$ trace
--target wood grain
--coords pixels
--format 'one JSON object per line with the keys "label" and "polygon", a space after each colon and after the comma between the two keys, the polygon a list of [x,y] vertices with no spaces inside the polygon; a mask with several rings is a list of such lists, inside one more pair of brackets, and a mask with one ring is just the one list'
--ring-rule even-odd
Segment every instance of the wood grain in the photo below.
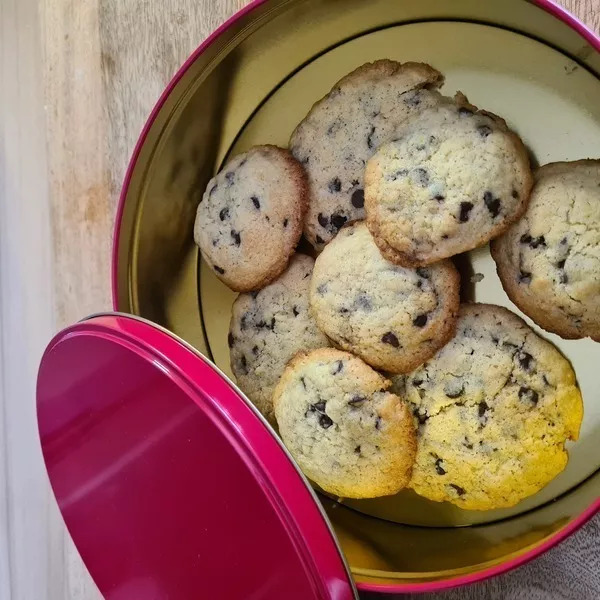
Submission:
{"label": "wood grain", "polygon": [[[39,0],[1,0],[0,7],[1,38],[0,107],[0,342],[0,600],[92,600],[100,597],[65,530],[47,484],[37,438],[34,409],[34,383],[39,358],[51,332],[90,313],[110,308],[110,258],[112,227],[118,192],[131,151],[146,117],[170,77],[189,54],[218,25],[246,3],[242,0]],[[573,573],[564,573],[564,592],[572,599],[599,597],[600,592],[578,584],[589,576],[585,557],[599,548],[585,545],[600,534],[600,520],[596,519],[586,530],[529,566],[485,584],[438,597],[442,598],[558,598],[557,591],[549,588],[564,565],[564,555],[582,557]],[[600,0],[563,0],[562,4],[596,31],[600,30]]]}

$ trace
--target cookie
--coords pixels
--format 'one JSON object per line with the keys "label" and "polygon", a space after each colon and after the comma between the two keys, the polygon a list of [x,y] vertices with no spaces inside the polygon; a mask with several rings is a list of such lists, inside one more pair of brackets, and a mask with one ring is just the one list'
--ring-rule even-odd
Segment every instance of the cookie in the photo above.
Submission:
{"label": "cookie", "polygon": [[320,249],[331,240],[344,223],[364,218],[364,190],[363,177],[366,162],[380,145],[394,138],[398,127],[411,115],[437,102],[440,95],[434,89],[441,85],[444,76],[426,64],[410,62],[400,63],[388,59],[363,65],[341,79],[325,97],[315,104],[291,136],[290,148],[295,157],[305,166],[310,184],[310,201],[304,229],[305,236],[315,248]]}
{"label": "cookie", "polygon": [[582,160],[549,164],[537,170],[530,203],[524,216],[490,246],[504,289],[513,302],[540,326],[567,339],[590,337],[600,343],[600,160]]}
{"label": "cookie", "polygon": [[341,497],[366,498],[394,494],[407,485],[415,454],[415,431],[407,404],[397,396],[387,391],[391,383],[358,358],[348,353],[330,348],[325,348],[296,356],[286,368],[274,393],[274,408],[281,436],[286,446],[304,473],[324,490]]}
{"label": "cookie", "polygon": [[410,371],[435,354],[454,334],[458,311],[460,282],[458,273],[451,261],[447,260],[428,267],[410,269],[391,263],[382,256],[364,222],[357,222],[343,228],[316,260],[310,291],[310,305],[318,325],[338,346],[359,356],[375,368],[397,373]]}
{"label": "cookie", "polygon": [[509,130],[502,119],[470,105],[461,93],[453,99],[445,98],[411,118],[398,132],[398,139],[381,147],[367,163],[365,175],[365,207],[368,225],[382,251],[388,259],[404,266],[424,266],[482,245],[499,235],[521,216],[526,207],[532,183],[527,152],[518,136]]}
{"label": "cookie", "polygon": [[274,423],[272,394],[287,362],[298,352],[329,346],[329,340],[319,329],[309,311],[309,287],[314,260],[306,255],[296,254],[292,258],[286,271],[277,279],[262,290],[247,294],[240,294],[233,305],[228,338],[230,353],[231,367],[239,386],[267,419]]}
{"label": "cookie", "polygon": [[210,180],[197,211],[194,232],[194,237],[204,259],[222,281],[235,291],[251,291],[265,286],[283,271],[301,236],[303,221],[307,206],[308,191],[306,177],[302,167],[287,150],[273,146],[256,146],[228,162],[218,175]]}
{"label": "cookie", "polygon": [[448,501],[464,509],[485,510],[512,506],[538,491],[563,470],[569,460],[564,442],[577,439],[583,415],[582,399],[572,367],[555,347],[535,334],[519,317],[502,307],[483,304],[467,304],[461,306],[456,336],[432,359],[410,374],[394,380],[395,388],[411,404],[418,430],[418,450],[410,485],[418,494],[435,501]]}

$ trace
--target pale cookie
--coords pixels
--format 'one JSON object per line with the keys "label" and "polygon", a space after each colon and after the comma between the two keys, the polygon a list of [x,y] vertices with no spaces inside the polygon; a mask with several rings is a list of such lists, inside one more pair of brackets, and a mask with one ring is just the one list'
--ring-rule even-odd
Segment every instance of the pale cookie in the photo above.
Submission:
{"label": "pale cookie", "polygon": [[376,368],[396,373],[410,371],[435,354],[454,334],[459,304],[460,276],[451,261],[447,260],[428,267],[413,269],[398,266],[383,258],[364,222],[358,222],[343,228],[316,260],[310,291],[310,305],[318,325],[338,346],[357,355]]}
{"label": "pale cookie", "polygon": [[572,367],[555,347],[535,334],[519,317],[502,307],[483,304],[467,304],[461,306],[456,336],[432,359],[411,374],[395,380],[397,390],[410,402],[418,426],[418,451],[410,486],[419,494],[434,501],[448,501],[464,509],[486,510],[512,506],[541,489],[565,468],[568,460],[565,441],[577,439],[583,415],[582,399]]}
{"label": "pale cookie", "polygon": [[439,101],[440,93],[423,88],[438,88],[441,84],[444,76],[426,64],[410,62],[400,63],[388,59],[363,65],[341,79],[325,97],[317,102],[292,134],[290,148],[295,157],[302,162],[307,172],[310,184],[310,201],[304,229],[305,236],[315,248],[320,249],[331,240],[344,223],[364,218],[364,190],[363,177],[366,162],[380,145],[394,138],[398,127],[410,116]]}
{"label": "pale cookie", "polygon": [[407,485],[415,454],[415,431],[411,415],[405,402],[387,390],[391,383],[355,356],[332,348],[326,348],[299,355],[288,364],[274,393],[274,408],[281,436],[286,446],[306,476],[315,482],[325,491],[342,497],[365,498],[394,494]]}
{"label": "pale cookie", "polygon": [[288,151],[274,146],[257,146],[229,161],[217,176],[210,180],[201,202],[198,207],[194,231],[194,237],[204,259],[222,281],[232,289],[238,291],[249,291],[261,288],[274,279],[283,271],[301,236],[303,221],[307,206],[307,183],[305,174],[301,166]]}
{"label": "pale cookie", "polygon": [[233,305],[228,339],[231,367],[239,386],[269,421],[274,422],[272,394],[287,362],[298,352],[329,346],[329,340],[319,329],[309,311],[309,288],[314,259],[297,253],[292,258],[286,271],[276,280],[260,291],[239,295]]}
{"label": "pale cookie", "polygon": [[383,146],[368,162],[365,175],[365,208],[369,227],[382,251],[388,259],[405,266],[424,266],[482,245],[501,233],[524,212],[529,197],[532,181],[527,153],[519,137],[509,130],[503,120],[468,104],[464,96],[457,94],[454,100],[446,98],[435,106],[422,111],[398,130],[398,139]]}
{"label": "pale cookie", "polygon": [[590,337],[600,343],[600,160],[581,160],[579,161],[548,164],[537,170],[529,207],[524,216],[499,238],[493,241],[491,249],[503,287],[513,302],[540,326],[567,339]]}

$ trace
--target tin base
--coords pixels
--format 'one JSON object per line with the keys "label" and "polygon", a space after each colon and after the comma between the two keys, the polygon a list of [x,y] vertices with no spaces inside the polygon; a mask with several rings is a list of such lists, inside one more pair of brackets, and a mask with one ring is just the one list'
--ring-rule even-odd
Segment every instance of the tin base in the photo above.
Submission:
{"label": "tin base", "polygon": [[[118,245],[118,308],[155,321],[187,340],[230,375],[227,336],[231,305],[235,297],[199,259],[190,237],[196,205],[207,181],[229,157],[257,144],[271,143],[286,146],[293,128],[338,79],[364,62],[382,58],[428,62],[446,75],[443,94],[462,90],[474,104],[500,115],[518,132],[539,163],[600,156],[600,57],[576,33],[531,3],[521,0],[493,3],[465,0],[450,3],[427,0],[419,2],[330,2],[274,0],[256,9],[252,18],[242,19],[190,65],[166,100],[148,133],[128,182]],[[399,591],[420,590],[419,582],[466,581],[515,565],[541,550],[580,521],[600,495],[600,394],[594,367],[600,364],[600,345],[589,340],[567,341],[533,327],[558,347],[574,365],[584,397],[585,414],[580,441],[569,445],[570,460],[566,470],[542,491],[511,509],[484,512],[466,511],[447,504],[428,501],[409,491],[387,498],[339,503],[324,496],[323,501],[359,586],[374,589],[379,585]],[[487,247],[468,253],[461,270],[485,275],[476,285],[463,276],[462,299],[501,304],[521,314],[503,292]]]}

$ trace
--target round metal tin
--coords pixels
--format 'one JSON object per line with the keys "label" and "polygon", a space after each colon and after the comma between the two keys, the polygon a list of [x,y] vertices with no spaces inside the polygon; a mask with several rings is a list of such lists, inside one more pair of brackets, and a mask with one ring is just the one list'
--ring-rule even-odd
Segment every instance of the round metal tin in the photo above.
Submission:
{"label": "round metal tin", "polygon": [[215,367],[191,348],[150,323],[132,317],[112,314],[95,317],[62,331],[47,348],[39,371],[37,399],[39,429],[44,459],[61,512],[84,561],[105,598],[210,598],[313,599],[349,600],[356,597],[351,577],[327,520],[310,487],[266,422]]}
{"label": "round metal tin", "polygon": [[[226,334],[233,295],[199,260],[191,235],[195,210],[205,184],[229,156],[260,142],[285,145],[294,126],[337,79],[360,64],[378,58],[426,61],[446,74],[445,94],[461,89],[477,104],[508,118],[541,163],[600,155],[600,39],[557,5],[546,1],[507,0],[501,3],[483,3],[478,0],[407,0],[403,2],[348,0],[258,0],[248,5],[206,40],[177,73],[157,103],[143,131],[128,169],[118,209],[113,261],[114,308],[146,317],[179,335],[229,373]],[[600,509],[600,463],[596,449],[600,424],[600,396],[597,391],[595,367],[600,359],[598,345],[588,341],[568,342],[544,333],[574,362],[584,394],[586,413],[581,441],[569,447],[571,458],[568,470],[542,492],[512,510],[475,513],[425,501],[406,491],[399,498],[343,503],[321,497],[359,588],[387,592],[429,591],[475,581],[520,565],[563,539]],[[463,298],[503,304],[518,312],[502,292],[486,248],[478,249],[462,261],[463,274],[484,273],[483,282],[462,287]]]}

